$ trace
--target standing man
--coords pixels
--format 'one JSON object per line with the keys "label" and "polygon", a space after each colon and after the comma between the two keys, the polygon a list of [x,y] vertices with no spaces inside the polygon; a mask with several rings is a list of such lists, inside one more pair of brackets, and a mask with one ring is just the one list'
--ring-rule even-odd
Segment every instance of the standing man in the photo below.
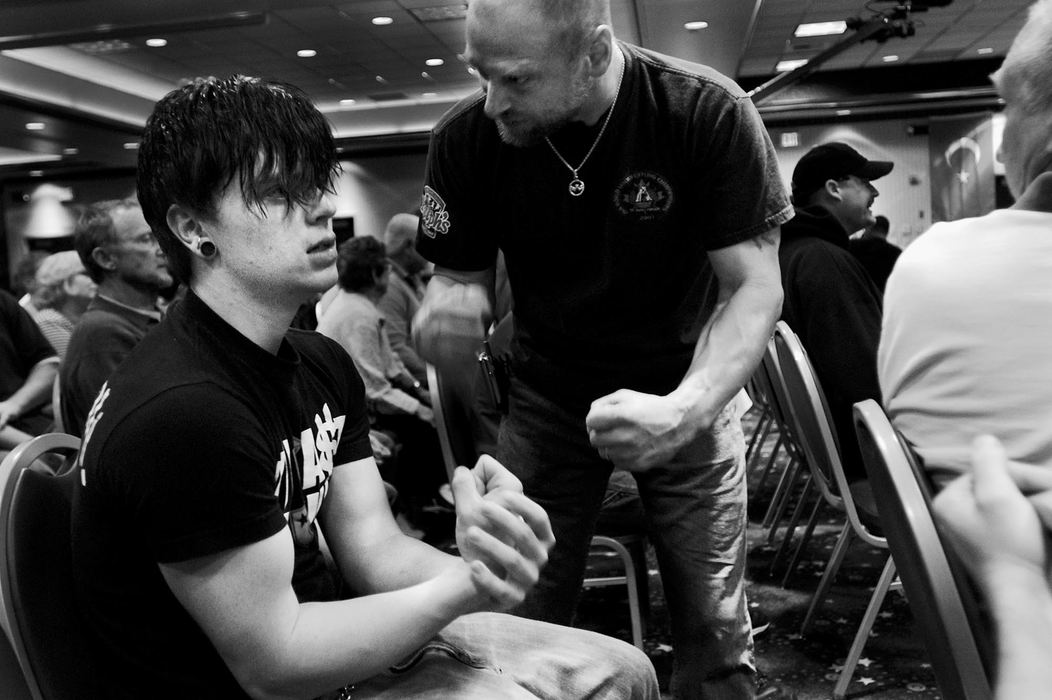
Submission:
{"label": "standing man", "polygon": [[416,249],[416,240],[420,217],[406,213],[398,213],[390,219],[385,229],[383,242],[392,267],[388,284],[384,293],[377,304],[386,321],[387,334],[392,348],[418,384],[426,386],[426,365],[418,355],[410,340],[411,322],[419,308],[424,288],[420,275],[427,268],[427,262]]}
{"label": "standing man", "polygon": [[[304,300],[336,283],[333,185],[339,166],[330,126],[302,92],[290,86],[239,76],[191,82],[162,98],[147,122],[139,154],[138,189],[146,216],[176,274],[190,290],[109,379],[92,408],[79,458],[72,517],[74,584],[97,645],[99,675],[109,687],[86,697],[163,698],[427,698],[443,696],[472,699],[545,697],[657,700],[656,678],[647,658],[633,646],[596,634],[479,612],[503,609],[519,601],[535,581],[552,541],[547,517],[508,472],[488,458],[455,476],[459,557],[447,555],[398,531],[370,449],[363,383],[339,345],[313,332],[290,330],[289,323]],[[319,524],[340,571],[329,570],[319,548]]]}
{"label": "standing man", "polygon": [[98,286],[96,296],[76,325],[60,370],[61,410],[64,431],[77,436],[82,435],[87,414],[101,387],[113,371],[162,317],[157,304],[160,292],[171,285],[173,281],[164,255],[144,217],[138,202],[133,199],[101,201],[87,208],[78,221],[74,236],[74,245],[90,277]]}
{"label": "standing man", "polygon": [[793,171],[792,186],[796,215],[783,229],[779,256],[785,296],[782,317],[797,334],[808,353],[829,404],[830,413],[839,438],[842,465],[850,482],[867,477],[854,433],[852,404],[869,398],[881,400],[876,371],[876,356],[881,324],[881,294],[860,261],[848,249],[849,234],[875,223],[871,207],[879,193],[871,181],[889,174],[894,164],[886,161],[870,161],[846,143],[832,142],[814,147],[801,158]]}
{"label": "standing man", "polygon": [[[558,541],[541,581],[519,610],[524,615],[566,623],[572,620],[592,531],[612,468],[634,472],[655,543],[670,607],[676,656],[673,683],[675,697],[753,697],[752,643],[744,593],[746,501],[742,432],[732,398],[753,372],[778,316],[781,300],[777,261],[778,227],[791,216],[774,152],[754,106],[737,86],[716,72],[619,42],[613,37],[608,0],[475,0],[468,10],[465,60],[480,78],[483,91],[454,107],[433,130],[425,181],[419,249],[437,265],[416,323],[419,347],[432,362],[467,365],[490,318],[495,258],[503,250],[516,309],[510,412],[502,425],[496,457],[523,481],[526,492],[549,512]],[[702,300],[713,271],[720,285],[717,302],[704,309]]]}

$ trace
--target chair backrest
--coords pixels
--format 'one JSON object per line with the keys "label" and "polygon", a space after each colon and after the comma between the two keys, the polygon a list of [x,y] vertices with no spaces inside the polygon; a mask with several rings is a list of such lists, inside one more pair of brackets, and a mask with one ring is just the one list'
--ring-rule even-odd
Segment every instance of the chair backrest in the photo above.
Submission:
{"label": "chair backrest", "polygon": [[774,339],[785,389],[800,443],[817,485],[825,498],[835,506],[841,504],[854,530],[862,539],[875,546],[885,546],[884,538],[874,531],[860,515],[842,466],[838,441],[825,397],[807,354],[798,337],[785,322],[779,321],[775,329]]}
{"label": "chair backrest", "polygon": [[793,423],[790,410],[781,377],[781,372],[773,338],[768,341],[760,363],[753,375],[752,380],[772,414],[779,430],[784,435],[791,450],[798,450],[799,444],[796,435],[796,427]]}
{"label": "chair backrest", "polygon": [[992,634],[985,629],[971,583],[957,566],[939,534],[932,515],[930,483],[908,445],[892,426],[880,405],[871,399],[854,405],[854,421],[863,459],[873,488],[890,550],[912,611],[927,648],[943,697],[967,700],[988,700],[992,698],[988,670],[993,668]]}
{"label": "chair backrest", "polygon": [[63,420],[61,408],[61,389],[59,375],[56,374],[53,385],[52,394],[52,410],[54,418],[54,432],[59,433],[64,433],[65,431],[63,424]]}
{"label": "chair backrest", "polygon": [[434,365],[427,364],[428,383],[437,431],[448,479],[452,479],[453,472],[458,465],[473,467],[479,455],[473,437],[470,408],[470,396],[463,396],[464,388],[460,383],[448,381]]}
{"label": "chair backrest", "polygon": [[75,601],[72,576],[71,525],[71,506],[73,490],[79,471],[70,469],[57,476],[29,467],[38,457],[54,453],[68,455],[78,450],[79,440],[72,436],[52,433],[36,437],[11,453],[4,464],[10,471],[5,481],[0,511],[0,544],[3,548],[0,564],[0,585],[12,643],[33,697],[54,700],[90,697],[93,679],[86,628]]}

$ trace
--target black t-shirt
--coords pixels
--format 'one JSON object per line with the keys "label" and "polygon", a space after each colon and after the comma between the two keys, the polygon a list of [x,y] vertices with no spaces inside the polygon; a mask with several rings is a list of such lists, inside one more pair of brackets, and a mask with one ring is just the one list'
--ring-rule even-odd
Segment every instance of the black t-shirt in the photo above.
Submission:
{"label": "black t-shirt", "polygon": [[138,346],[104,386],[89,415],[78,465],[83,471],[73,502],[74,583],[88,622],[97,636],[101,677],[107,680],[106,696],[126,698],[217,698],[246,697],[203,632],[170,592],[158,568],[158,562],[177,562],[260,541],[288,527],[293,535],[296,560],[292,583],[301,602],[339,598],[339,585],[319,551],[315,522],[334,466],[371,456],[363,384],[346,353],[335,343],[315,333],[289,330],[276,357],[261,349],[231,327],[191,293]]}
{"label": "black t-shirt", "polygon": [[[706,253],[745,241],[786,221],[792,213],[778,169],[775,152],[753,104],[733,82],[710,69],[621,44],[627,61],[621,90],[605,132],[579,174],[587,187],[579,198],[567,192],[573,175],[545,143],[523,149],[502,143],[493,122],[484,115],[482,95],[467,98],[449,112],[433,130],[425,178],[419,250],[436,264],[456,270],[481,270],[493,265],[498,248],[504,251],[515,307],[518,372],[551,378],[553,367],[564,369],[585,392],[597,395],[623,386],[661,392],[675,388],[689,365],[700,330],[707,319],[705,300],[713,280]],[[600,129],[598,124],[590,129],[572,125],[551,137],[557,149],[572,165],[580,162]]]}

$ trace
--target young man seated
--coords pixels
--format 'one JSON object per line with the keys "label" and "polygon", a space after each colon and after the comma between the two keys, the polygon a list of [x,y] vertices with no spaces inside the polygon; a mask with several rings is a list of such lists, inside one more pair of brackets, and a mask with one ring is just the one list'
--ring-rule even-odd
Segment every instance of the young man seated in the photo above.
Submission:
{"label": "young man seated", "polygon": [[[161,99],[147,123],[139,154],[139,200],[174,272],[190,289],[104,385],[86,422],[73,515],[75,586],[95,640],[102,688],[91,697],[211,698],[418,697],[658,697],[653,668],[643,654],[627,644],[595,634],[490,613],[515,606],[536,581],[553,541],[547,514],[523,495],[518,481],[492,459],[456,472],[457,558],[401,534],[392,517],[369,443],[363,384],[344,350],[316,333],[288,329],[301,302],[336,283],[333,184],[338,168],[330,126],[301,92],[289,86],[240,77],[194,81]],[[329,570],[319,549],[319,524],[339,568],[338,574]]]}

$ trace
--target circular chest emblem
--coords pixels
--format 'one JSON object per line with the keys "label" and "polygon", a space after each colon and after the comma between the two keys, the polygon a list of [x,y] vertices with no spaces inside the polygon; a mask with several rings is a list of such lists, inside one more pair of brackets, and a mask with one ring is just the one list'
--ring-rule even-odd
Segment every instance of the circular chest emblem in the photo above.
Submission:
{"label": "circular chest emblem", "polygon": [[621,214],[640,222],[647,222],[662,218],[669,212],[674,198],[672,189],[667,180],[654,172],[637,172],[627,176],[618,184],[614,191],[614,204]]}

